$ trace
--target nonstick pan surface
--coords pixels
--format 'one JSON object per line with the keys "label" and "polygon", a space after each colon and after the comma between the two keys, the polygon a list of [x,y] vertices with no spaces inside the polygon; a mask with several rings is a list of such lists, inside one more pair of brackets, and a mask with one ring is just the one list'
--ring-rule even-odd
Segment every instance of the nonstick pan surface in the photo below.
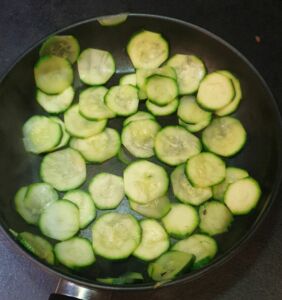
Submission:
{"label": "nonstick pan surface", "polygon": [[[233,256],[242,246],[260,224],[274,200],[279,186],[281,175],[281,141],[282,133],[280,116],[275,102],[268,88],[262,78],[250,63],[237,51],[218,37],[194,25],[173,19],[156,16],[131,14],[125,23],[112,27],[102,27],[94,18],[59,31],[60,34],[73,34],[78,40],[82,50],[90,47],[103,49],[111,52],[116,62],[116,74],[106,86],[116,84],[122,74],[132,72],[133,68],[125,50],[128,41],[132,34],[143,29],[162,33],[170,43],[170,55],[177,53],[195,54],[203,59],[209,72],[219,69],[226,69],[237,75],[242,85],[243,99],[239,108],[235,115],[241,120],[247,131],[248,137],[247,143],[242,151],[234,157],[226,160],[228,165],[233,165],[247,169],[251,175],[258,180],[261,185],[263,193],[257,208],[249,215],[236,218],[229,232],[216,237],[219,244],[219,253],[216,259],[204,268],[178,277],[167,285],[192,280],[212,270]],[[32,114],[45,114],[35,100],[35,86],[33,74],[33,67],[38,58],[39,42],[20,58],[9,71],[0,84],[0,223],[10,238],[14,239],[7,229],[11,228],[17,232],[28,231],[39,234],[39,229],[34,226],[27,225],[16,212],[13,205],[13,198],[16,191],[21,186],[40,181],[39,172],[39,167],[42,157],[25,152],[22,141],[22,125]],[[147,264],[137,259],[132,257],[124,261],[112,262],[98,257],[94,266],[83,271],[72,271],[59,265],[50,267],[28,253],[30,258],[40,264],[43,268],[56,273],[72,281],[94,288],[127,289],[148,289],[153,287],[155,283],[151,281],[146,272]],[[107,286],[96,281],[96,277],[116,277],[128,271],[141,272],[145,278],[144,283],[117,287]],[[88,166],[88,180],[82,187],[86,188],[90,179],[96,174],[104,170],[121,176],[125,165],[114,158],[104,163]],[[176,117],[162,117],[157,119],[162,126],[178,122]],[[120,130],[123,118],[117,118],[109,122],[108,126]],[[78,92],[86,88],[79,81],[76,71],[75,87],[77,91],[76,96],[76,102],[78,97]],[[124,200],[118,209],[121,213],[131,211]],[[82,230],[81,235],[91,238],[91,229]],[[158,161],[170,173],[172,168],[166,166]],[[142,103],[139,109],[145,109]]]}

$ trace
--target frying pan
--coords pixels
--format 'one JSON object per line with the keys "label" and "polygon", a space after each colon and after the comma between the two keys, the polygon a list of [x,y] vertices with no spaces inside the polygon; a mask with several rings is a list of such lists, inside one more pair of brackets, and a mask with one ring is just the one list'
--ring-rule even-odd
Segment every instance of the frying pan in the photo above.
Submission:
{"label": "frying pan", "polygon": [[[276,104],[265,82],[252,65],[235,49],[219,38],[203,29],[188,23],[165,17],[137,14],[130,14],[126,22],[115,27],[102,27],[95,18],[74,25],[59,31],[60,34],[72,34],[78,39],[82,50],[89,47],[104,49],[111,52],[116,62],[116,74],[107,85],[114,85],[122,74],[133,71],[132,65],[126,53],[125,47],[131,35],[137,31],[144,29],[162,33],[170,43],[170,53],[193,53],[203,59],[209,72],[219,69],[225,69],[229,70],[238,76],[242,85],[243,99],[239,108],[235,114],[242,122],[248,133],[247,143],[242,151],[234,157],[227,160],[228,164],[237,166],[247,169],[251,175],[260,182],[263,193],[258,205],[252,213],[246,216],[237,217],[229,232],[216,237],[219,245],[219,254],[211,263],[202,269],[185,274],[166,284],[167,286],[190,281],[206,274],[232,257],[250,237],[264,218],[276,196],[281,178],[282,157],[281,146],[282,129],[280,115]],[[83,285],[84,297],[94,289],[125,290],[143,290],[152,289],[155,283],[150,280],[146,273],[146,263],[132,257],[124,261],[113,262],[98,258],[94,266],[83,271],[73,271],[59,265],[50,266],[28,253],[21,247],[10,233],[9,227],[18,232],[27,231],[40,234],[38,227],[27,225],[16,212],[13,206],[13,197],[19,187],[34,182],[41,181],[38,172],[42,157],[25,152],[21,139],[22,135],[21,129],[24,122],[33,114],[44,114],[35,100],[35,84],[33,74],[33,67],[38,58],[38,53],[41,41],[31,48],[14,64],[3,78],[0,84],[0,139],[1,143],[0,162],[0,223],[4,231],[11,240],[26,253],[29,258],[40,265],[43,269],[55,273],[65,280],[70,282],[67,287],[61,288],[66,290],[69,295],[78,295],[77,288]],[[141,272],[145,278],[143,283],[121,286],[111,286],[96,281],[96,277],[116,277],[128,271]],[[88,173],[88,180],[98,173],[105,170],[121,176],[124,165],[114,158],[102,164],[89,166]],[[163,117],[158,119],[162,126],[177,122],[176,117]],[[110,127],[121,129],[122,119],[118,118],[109,122]],[[75,83],[78,92],[85,87],[79,82],[76,70]],[[118,210],[122,212],[130,211],[124,200]],[[90,228],[82,231],[82,235],[90,238]],[[167,171],[171,173],[171,168],[166,166]]]}

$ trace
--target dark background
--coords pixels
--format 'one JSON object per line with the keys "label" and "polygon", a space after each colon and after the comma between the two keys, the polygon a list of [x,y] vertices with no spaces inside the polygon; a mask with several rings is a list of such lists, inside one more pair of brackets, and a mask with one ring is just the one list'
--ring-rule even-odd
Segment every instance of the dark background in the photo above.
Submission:
{"label": "dark background", "polygon": [[[89,0],[0,0],[0,77],[22,52],[24,52],[33,44],[52,32],[78,21],[97,16],[127,11],[137,13],[147,13],[163,15],[178,18],[199,25],[221,37],[234,46],[250,60],[262,75],[270,87],[282,112],[282,83],[280,79],[282,71],[282,0],[255,1],[239,0],[201,0],[179,1],[175,0],[165,1],[158,0],[128,1],[124,0],[116,1],[105,0],[101,1]],[[244,300],[261,299],[282,299],[282,200],[281,189],[269,215],[259,230],[239,254],[226,264],[207,276],[193,283],[168,289],[162,289],[156,292],[139,293],[138,295],[120,293],[111,295],[110,299],[141,299],[145,298],[154,300],[199,299],[207,300],[212,299]],[[19,253],[0,231],[0,300],[24,299],[45,300],[54,289],[58,280],[55,276],[46,273]]]}

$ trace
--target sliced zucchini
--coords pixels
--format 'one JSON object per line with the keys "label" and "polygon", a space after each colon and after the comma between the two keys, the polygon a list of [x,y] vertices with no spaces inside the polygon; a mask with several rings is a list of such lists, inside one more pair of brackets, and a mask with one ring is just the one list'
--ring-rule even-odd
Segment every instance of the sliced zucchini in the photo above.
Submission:
{"label": "sliced zucchini", "polygon": [[202,122],[206,120],[210,120],[212,116],[211,112],[206,111],[201,108],[197,103],[194,96],[183,96],[180,100],[177,113],[178,117],[185,123],[194,124]]}
{"label": "sliced zucchini", "polygon": [[129,204],[131,209],[142,215],[146,217],[151,218],[159,219],[165,216],[169,211],[171,207],[170,202],[170,201],[167,195],[165,195],[160,197],[150,201],[150,202],[143,204],[138,203],[131,200],[129,200]]}
{"label": "sliced zucchini", "polygon": [[136,78],[136,73],[131,73],[133,74],[126,74],[121,77],[119,81],[119,85],[130,85],[135,86],[137,85]]}
{"label": "sliced zucchini", "polygon": [[215,185],[223,181],[225,177],[226,171],[225,165],[224,161],[217,156],[211,153],[205,152],[201,152],[203,153],[198,154],[189,159],[186,164],[186,174],[189,180],[193,186],[197,187],[201,187],[203,188]]}
{"label": "sliced zucchini", "polygon": [[186,236],[191,234],[197,227],[199,223],[199,217],[197,211],[193,206],[186,204],[177,204],[175,203],[171,205],[171,209],[166,216],[162,218],[162,222],[167,232],[172,236],[176,238],[182,238]]}
{"label": "sliced zucchini", "polygon": [[223,182],[220,183],[212,187],[213,194],[213,198],[217,200],[223,201],[224,199],[224,195],[228,186],[232,183],[240,179],[241,179],[245,178],[249,176],[248,172],[242,169],[234,167],[229,167],[227,168],[226,169],[226,176]]}
{"label": "sliced zucchini", "polygon": [[153,163],[145,160],[140,160],[130,164],[124,171],[124,183],[125,193],[129,198],[138,203],[144,204],[149,202],[166,194],[168,187],[169,181],[168,176],[164,168]]}
{"label": "sliced zucchini", "polygon": [[137,281],[143,281],[144,279],[143,275],[141,273],[133,272],[128,272],[118,277],[99,278],[96,279],[97,281],[108,284],[115,285],[121,285],[133,283]]}
{"label": "sliced zucchini", "polygon": [[101,163],[115,156],[119,152],[121,144],[119,133],[114,129],[110,128],[106,128],[103,132],[85,139],[81,139],[75,138],[71,139],[70,143],[70,147],[79,151],[82,155],[87,161],[92,162]]}
{"label": "sliced zucchini", "polygon": [[151,114],[147,112],[143,111],[138,111],[138,112],[128,117],[124,120],[123,125],[124,126],[128,125],[130,122],[144,120],[155,120],[155,117]]}
{"label": "sliced zucchini", "polygon": [[224,201],[227,206],[234,215],[243,215],[248,213],[255,208],[260,198],[261,194],[261,190],[259,185],[257,181],[250,177],[246,178],[240,179],[235,182],[231,183],[227,188],[226,192],[224,196]]}
{"label": "sliced zucchini", "polygon": [[113,209],[117,207],[120,203],[124,197],[124,189],[123,178],[119,176],[113,174],[107,173],[100,173],[94,177],[91,181],[89,185],[89,191],[94,202],[96,206],[100,209]]}
{"label": "sliced zucchini", "polygon": [[212,191],[210,187],[202,188],[193,187],[187,178],[185,174],[185,165],[183,164],[178,166],[177,166],[171,174],[170,179],[171,177],[171,182],[174,195],[178,199],[182,202],[186,204],[196,205],[196,206],[201,204],[206,201],[212,197]]}
{"label": "sliced zucchini", "polygon": [[64,112],[71,104],[74,98],[74,94],[75,94],[74,90],[72,86],[69,86],[69,87],[59,94],[55,95],[49,95],[45,93],[38,89],[36,93],[36,99],[37,101],[44,110],[50,113],[54,113],[56,114]]}
{"label": "sliced zucchini", "polygon": [[49,118],[44,116],[34,115],[28,119],[25,123],[23,127],[23,140],[24,146],[26,151],[38,154],[50,151],[54,149],[60,142],[62,137],[62,133],[61,126],[56,122]]}
{"label": "sliced zucchini", "polygon": [[212,236],[214,235],[221,234],[227,231],[233,221],[233,217],[231,213],[227,207],[221,202],[217,201],[210,201],[206,203],[205,203],[201,206],[199,210],[200,222],[199,227],[201,231],[208,234]]}
{"label": "sliced zucchini", "polygon": [[32,214],[30,210],[30,209],[27,208],[25,204],[25,198],[28,188],[27,186],[23,186],[25,187],[21,187],[17,192],[14,198],[14,200],[15,208],[19,215],[29,224],[35,224],[38,222],[37,215]]}
{"label": "sliced zucchini", "polygon": [[165,230],[158,221],[150,219],[145,219],[140,222],[142,232],[142,236],[141,241],[138,247],[134,251],[133,255],[140,259],[147,261],[155,259],[168,250],[170,244],[168,235]]}
{"label": "sliced zucchini", "polygon": [[34,183],[29,186],[25,196],[24,203],[24,204],[26,208],[34,217],[35,223],[37,224],[41,214],[44,210],[47,207],[55,201],[58,200],[59,197],[57,193],[53,188],[52,186],[46,183]]}
{"label": "sliced zucchini", "polygon": [[166,40],[162,36],[161,34],[149,31],[142,31],[135,34],[130,40],[127,46],[127,52],[130,58],[132,63],[135,68],[139,68],[150,69],[159,67],[168,57],[169,53],[169,46]]}
{"label": "sliced zucchini", "polygon": [[211,119],[207,119],[201,122],[194,124],[189,124],[184,122],[180,119],[177,121],[179,121],[179,125],[183,126],[186,129],[190,132],[192,132],[192,133],[200,131],[205,128],[209,125],[212,119],[212,115],[210,118]]}
{"label": "sliced zucchini", "polygon": [[120,86],[115,86],[111,87],[105,97],[105,102],[108,107],[115,113],[118,115],[123,116],[127,116],[132,114],[136,112],[138,108],[139,101],[137,88],[131,85],[118,85]]}
{"label": "sliced zucchini", "polygon": [[84,160],[81,155],[77,151],[70,148],[66,148],[46,155],[43,159],[41,163],[40,170],[40,175],[44,182],[48,183],[56,189],[60,191],[65,191],[77,188],[85,181],[86,177],[86,165]]}
{"label": "sliced zucchini", "polygon": [[60,242],[55,245],[54,250],[56,257],[60,263],[72,269],[79,269],[88,267],[95,262],[95,256],[93,251],[92,246],[90,241],[84,238],[80,237],[75,237],[66,241]]}
{"label": "sliced zucchini", "polygon": [[149,264],[148,269],[148,273],[151,278],[155,281],[167,281],[172,279],[181,273],[190,268],[193,263],[194,257],[193,255],[183,252],[172,250],[174,251],[169,251],[165,253],[161,256],[155,261]]}
{"label": "sliced zucchini", "polygon": [[200,140],[195,136],[182,127],[178,126],[167,126],[158,132],[155,139],[154,147],[156,155],[160,160],[168,164],[173,166],[178,165],[185,162],[189,158],[201,152],[201,148],[202,148]]}
{"label": "sliced zucchini", "polygon": [[79,112],[86,118],[92,120],[101,120],[115,117],[115,113],[108,108],[105,104],[104,102],[104,98],[108,90],[108,89],[102,86],[100,87],[92,87],[88,88],[79,94]]}
{"label": "sliced zucchini", "polygon": [[134,161],[135,157],[130,154],[123,146],[121,146],[119,151],[117,155],[117,158],[123,163],[127,165]]}
{"label": "sliced zucchini", "polygon": [[154,155],[154,149],[153,151],[154,144],[154,140],[156,135],[161,128],[159,124],[154,120],[141,120],[137,121],[131,122],[123,128],[121,136],[121,141],[124,146],[130,153],[136,157],[143,158],[148,158]]}
{"label": "sliced zucchini", "polygon": [[197,269],[202,267],[211,261],[215,256],[218,250],[217,244],[215,240],[213,238],[203,234],[194,234],[192,235],[186,239],[179,241],[174,245],[172,249],[175,250],[180,251],[191,254],[195,256],[195,260],[193,264],[193,269]]}
{"label": "sliced zucchini", "polygon": [[96,49],[88,48],[83,51],[80,55],[78,59],[78,71],[80,79],[83,83],[90,85],[101,85],[106,83],[112,76],[115,72],[115,62],[112,55],[107,51]]}
{"label": "sliced zucchini", "polygon": [[105,26],[115,26],[125,22],[128,16],[128,14],[126,13],[121,13],[119,14],[106,16],[97,18],[97,22],[98,21],[100,25]]}
{"label": "sliced zucchini", "polygon": [[159,75],[152,75],[147,79],[146,84],[146,93],[151,102],[160,106],[169,104],[172,101],[178,96],[178,87],[176,81],[173,79],[165,76]]}
{"label": "sliced zucchini", "polygon": [[167,65],[173,67],[176,72],[179,89],[179,93],[182,95],[189,94],[196,92],[199,86],[200,82],[206,74],[206,70],[203,62],[197,57],[193,55],[176,54],[168,60]]}
{"label": "sliced zucchini", "polygon": [[242,92],[239,80],[232,74],[228,71],[223,71],[216,71],[227,77],[231,80],[235,90],[235,95],[231,102],[224,107],[216,111],[215,112],[216,115],[221,116],[225,116],[234,112],[238,107],[240,103],[242,96]]}
{"label": "sliced zucchini", "polygon": [[111,212],[103,215],[97,219],[92,228],[92,240],[94,251],[96,254],[111,260],[117,260],[124,259],[131,255],[140,243],[141,239],[141,229],[136,219],[132,216],[128,214],[123,214],[115,212]]}
{"label": "sliced zucchini", "polygon": [[94,135],[98,134],[104,130],[106,126],[107,122],[107,120],[93,121],[95,120],[89,120],[82,116],[79,111],[79,106],[80,105],[76,104],[71,107],[65,112],[64,117],[65,126],[67,130],[72,136],[80,138],[87,138]]}
{"label": "sliced zucchini", "polygon": [[70,64],[66,59],[56,56],[51,55],[47,55],[40,58],[36,64],[34,68],[34,73],[36,86],[46,94],[57,94],[61,93],[71,85],[73,81],[73,70]]}
{"label": "sliced zucchini", "polygon": [[49,264],[53,265],[55,262],[54,256],[53,249],[52,245],[46,240],[43,238],[37,235],[35,235],[29,232],[22,232],[17,235],[17,237],[18,241],[30,252],[32,253]]}
{"label": "sliced zucchini", "polygon": [[94,203],[89,194],[82,190],[76,189],[77,190],[72,190],[66,193],[63,198],[72,202],[77,206],[79,210],[79,214],[80,228],[84,228],[91,223],[94,219],[96,215],[96,209]]}
{"label": "sliced zucchini", "polygon": [[198,91],[197,96],[197,100],[200,105],[204,108],[210,110],[218,110],[222,108],[231,102],[234,97],[235,93],[233,85],[231,80],[225,76],[217,72],[213,72],[206,76],[201,82]]}
{"label": "sliced zucchini", "polygon": [[152,102],[149,100],[146,101],[146,107],[153,115],[158,116],[164,116],[173,114],[177,109],[179,102],[177,98],[175,99],[166,105],[162,106],[157,105]]}
{"label": "sliced zucchini", "polygon": [[205,147],[210,151],[214,153],[222,156],[227,157],[234,155],[242,149],[246,142],[247,134],[243,126],[240,121],[232,117],[221,117],[213,120],[209,126],[203,131],[202,136],[202,141]]}
{"label": "sliced zucchini", "polygon": [[51,55],[52,55],[64,58],[69,60],[71,62],[69,63],[74,63],[77,59],[79,55],[80,49],[79,43],[75,37],[71,35],[56,35],[48,38],[42,45],[39,52],[40,56]]}
{"label": "sliced zucchini", "polygon": [[66,240],[74,236],[79,230],[79,211],[77,206],[73,203],[67,200],[57,200],[47,207],[43,212],[39,220],[39,226],[41,231],[44,235],[53,239],[59,240],[61,241]]}
{"label": "sliced zucchini", "polygon": [[50,119],[60,125],[62,131],[62,135],[60,143],[56,146],[53,150],[59,149],[67,145],[68,141],[69,143],[70,136],[68,132],[66,130],[64,122],[59,118],[57,117],[49,117]]}

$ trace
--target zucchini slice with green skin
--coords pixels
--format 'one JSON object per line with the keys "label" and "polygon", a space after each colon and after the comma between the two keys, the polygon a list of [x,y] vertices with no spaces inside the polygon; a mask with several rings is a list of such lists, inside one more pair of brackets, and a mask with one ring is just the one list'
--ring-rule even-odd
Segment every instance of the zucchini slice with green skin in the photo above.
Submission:
{"label": "zucchini slice with green skin", "polygon": [[130,199],[129,198],[129,202],[130,208],[141,215],[146,216],[144,217],[159,219],[164,217],[169,211],[171,207],[170,201],[167,195],[164,195],[149,202],[144,204],[137,203]]}
{"label": "zucchini slice with green skin", "polygon": [[140,222],[142,232],[142,236],[141,241],[139,245],[135,250],[133,254],[135,256],[142,260],[149,261],[155,259],[168,250],[170,244],[168,235],[165,230],[159,222],[155,220],[149,219],[145,219]]}
{"label": "zucchini slice with green skin", "polygon": [[148,158],[154,156],[154,149],[153,151],[155,137],[161,128],[159,124],[154,120],[141,120],[137,121],[131,122],[123,128],[121,136],[121,140],[123,145],[130,153],[136,157],[143,158]]}
{"label": "zucchini slice with green skin", "polygon": [[165,76],[159,75],[152,75],[147,79],[146,84],[146,93],[151,102],[161,106],[166,105],[173,101],[178,95],[178,87],[176,81],[173,79]]}
{"label": "zucchini slice with green skin", "polygon": [[184,162],[191,157],[200,153],[202,148],[200,140],[181,126],[167,126],[158,132],[155,139],[154,146],[155,152],[157,157],[163,162],[169,165],[173,166],[178,165]]}
{"label": "zucchini slice with green skin", "polygon": [[92,228],[92,243],[95,253],[100,256],[104,257],[111,260],[119,260],[124,259],[131,255],[140,243],[141,239],[141,229],[136,219],[131,215],[127,214],[123,214],[115,212],[111,212],[103,215],[96,220]]}
{"label": "zucchini slice with green skin", "polygon": [[258,183],[254,178],[249,177],[247,178],[240,179],[232,183],[228,186],[224,196],[224,201],[227,206],[234,215],[243,215],[248,213],[255,208],[259,200],[261,195],[261,191],[260,187]]}
{"label": "zucchini slice with green skin", "polygon": [[52,150],[56,150],[61,148],[67,145],[69,141],[70,137],[69,133],[66,130],[64,122],[58,117],[48,117],[55,122],[60,125],[62,132],[62,137],[60,143]]}
{"label": "zucchini slice with green skin", "polygon": [[234,112],[238,107],[240,103],[242,96],[242,92],[240,84],[240,81],[232,74],[228,71],[223,70],[221,71],[216,71],[219,73],[227,77],[232,81],[235,91],[235,95],[231,102],[222,108],[216,111],[215,112],[216,115],[221,116],[225,116],[230,114]]}
{"label": "zucchini slice with green skin", "polygon": [[174,278],[181,273],[188,269],[192,266],[194,259],[194,255],[190,254],[184,252],[173,250],[167,252],[162,255],[155,261],[149,264],[148,269],[148,274],[153,280],[158,282],[170,280]]}
{"label": "zucchini slice with green skin", "polygon": [[118,132],[114,129],[110,128],[106,128],[104,131],[96,135],[83,139],[76,138],[72,138],[70,142],[70,147],[80,152],[81,154],[87,161],[92,162],[101,163],[117,155],[120,149],[121,145],[120,137]]}
{"label": "zucchini slice with green skin", "polygon": [[133,272],[128,272],[118,277],[99,278],[96,279],[97,281],[108,284],[114,285],[118,285],[129,284],[138,281],[143,281],[144,279],[143,275],[141,273]]}
{"label": "zucchini slice with green skin", "polygon": [[124,187],[123,178],[119,176],[113,174],[107,173],[100,173],[94,177],[91,181],[88,188],[92,198],[96,206],[100,209],[113,209],[117,207],[120,203],[124,197],[125,193],[124,192]]}
{"label": "zucchini slice with green skin", "polygon": [[130,40],[127,46],[127,52],[130,58],[132,63],[135,68],[139,68],[150,69],[159,67],[168,57],[169,53],[169,46],[167,41],[163,38],[161,34],[149,31],[141,31],[141,32],[134,34]]}
{"label": "zucchini slice with green skin", "polygon": [[247,139],[247,135],[246,131],[240,121],[232,117],[222,117],[214,119],[208,127],[203,131],[202,136],[202,141],[205,148],[209,151],[221,156],[226,157],[233,156],[241,150],[245,144]]}
{"label": "zucchini slice with green skin", "polygon": [[218,110],[224,107],[230,103],[234,99],[235,91],[231,79],[230,79],[223,75],[216,72],[214,72],[207,75],[200,83],[197,95],[197,103],[205,109],[215,111],[213,110]]}
{"label": "zucchini slice with green skin", "polygon": [[173,67],[176,72],[180,95],[191,94],[197,91],[201,80],[202,80],[206,73],[206,69],[204,63],[197,57],[193,55],[176,54],[168,60],[167,65]]}
{"label": "zucchini slice with green skin", "polygon": [[202,232],[211,235],[211,236],[224,233],[228,230],[230,226],[233,221],[233,217],[229,209],[225,205],[224,203],[217,201],[210,201],[201,205],[199,210],[200,222],[199,227]]}
{"label": "zucchini slice with green skin", "polygon": [[57,193],[53,188],[52,186],[46,183],[34,183],[29,186],[25,196],[24,203],[25,206],[30,212],[34,217],[35,223],[37,224],[39,220],[41,214],[46,208],[47,207],[55,201],[59,199],[59,197]]}
{"label": "zucchini slice with green skin", "polygon": [[131,85],[118,85],[120,86],[115,86],[111,87],[105,97],[105,102],[108,107],[115,113],[118,115],[123,116],[127,116],[136,113],[138,108],[139,101],[137,88]]}
{"label": "zucchini slice with green skin", "polygon": [[46,240],[43,238],[37,235],[35,235],[29,232],[22,232],[17,235],[17,240],[30,252],[39,258],[52,265],[55,263],[54,254],[52,245]]}
{"label": "zucchini slice with green skin", "polygon": [[76,189],[77,190],[72,190],[66,193],[63,198],[66,200],[73,202],[78,208],[79,209],[79,213],[80,229],[84,228],[88,225],[95,219],[96,215],[96,209],[93,200],[88,193],[82,190]]}
{"label": "zucchini slice with green skin", "polygon": [[119,81],[119,85],[130,85],[135,86],[137,85],[136,80],[136,73],[131,73],[133,74],[126,74],[121,77]]}
{"label": "zucchini slice with green skin", "polygon": [[155,120],[155,117],[151,114],[147,112],[143,111],[138,111],[138,112],[128,117],[124,120],[123,125],[124,127],[128,125],[130,122],[144,120]]}
{"label": "zucchini slice with green skin", "polygon": [[183,238],[191,234],[197,227],[199,223],[199,217],[197,211],[193,206],[186,204],[177,204],[175,203],[171,205],[171,208],[167,215],[163,219],[162,217],[162,222],[168,234],[176,238]]}
{"label": "zucchini slice with green skin", "polygon": [[107,120],[106,119],[98,121],[91,120],[87,119],[80,114],[79,109],[79,105],[75,104],[66,111],[64,115],[64,119],[66,130],[73,136],[79,138],[87,138],[91,136],[96,135],[103,131],[105,128],[107,124]]}
{"label": "zucchini slice with green skin", "polygon": [[128,165],[134,161],[135,159],[135,157],[130,154],[123,146],[121,146],[119,151],[117,155],[117,158],[123,163],[127,165]]}
{"label": "zucchini slice with green skin", "polygon": [[71,65],[68,60],[56,56],[48,55],[40,58],[36,64],[34,68],[34,73],[36,86],[46,94],[57,94],[61,93],[71,85],[73,81],[73,70]]}
{"label": "zucchini slice with green skin", "polygon": [[78,71],[80,79],[83,83],[90,85],[101,85],[106,83],[112,76],[115,72],[115,62],[113,56],[107,51],[98,49],[88,48],[83,51],[80,55],[78,59]]}
{"label": "zucchini slice with green skin", "polygon": [[169,180],[168,176],[164,168],[154,163],[144,160],[140,160],[130,164],[124,171],[124,183],[125,193],[129,198],[138,203],[143,204],[147,203],[166,194],[167,190],[168,190]]}
{"label": "zucchini slice with green skin", "polygon": [[78,151],[74,150],[70,148],[65,149],[56,151],[52,153],[46,155],[43,159],[41,163],[40,170],[40,174],[43,181],[49,184],[59,191],[65,191],[77,188],[85,181],[86,177],[86,165],[84,160]]}
{"label": "zucchini slice with green skin", "polygon": [[223,182],[213,186],[212,188],[213,194],[213,198],[217,200],[223,201],[224,199],[224,195],[226,191],[226,190],[230,184],[240,179],[241,179],[245,178],[249,176],[248,172],[242,169],[234,167],[227,167],[226,170],[226,176]]}
{"label": "zucchini slice with green skin", "polygon": [[60,263],[66,266],[71,269],[80,269],[88,267],[94,263],[96,259],[92,247],[91,242],[87,239],[80,237],[75,237],[65,241],[60,242],[55,245],[54,250],[56,257]]}
{"label": "zucchini slice with green skin", "polygon": [[61,113],[68,109],[72,102],[75,94],[74,89],[72,86],[70,86],[67,88],[62,92],[58,94],[54,95],[49,95],[45,93],[38,89],[36,93],[36,99],[40,106],[46,111],[50,113],[55,114]]}
{"label": "zucchini slice with green skin", "polygon": [[52,119],[45,116],[35,115],[28,119],[25,123],[23,127],[23,140],[24,146],[26,151],[38,154],[50,151],[54,149],[60,142],[62,137],[62,131],[61,127],[58,123],[53,121]]}
{"label": "zucchini slice with green skin", "polygon": [[178,117],[179,117],[183,122],[191,124],[196,124],[202,122],[206,120],[210,120],[212,116],[211,112],[206,111],[203,109],[198,105],[194,96],[185,96],[180,99],[180,101],[177,112]]}
{"label": "zucchini slice with green skin", "polygon": [[178,199],[182,202],[186,204],[189,204],[197,206],[200,205],[212,197],[212,191],[210,187],[202,188],[193,187],[189,181],[185,173],[185,165],[183,164],[176,167],[171,174],[170,179],[171,177],[171,183],[174,195]]}
{"label": "zucchini slice with green skin", "polygon": [[30,210],[30,209],[27,208],[25,204],[25,198],[28,188],[28,186],[23,186],[25,187],[21,187],[17,192],[14,198],[14,200],[15,208],[18,214],[29,224],[35,224],[38,222],[37,215],[32,214]]}
{"label": "zucchini slice with green skin", "polygon": [[176,80],[176,74],[173,68],[168,66],[163,66],[163,67],[151,69],[137,69],[136,72],[136,83],[139,89],[139,96],[140,100],[143,100],[147,98],[146,88],[146,84],[147,78],[153,75],[160,75],[171,78]]}
{"label": "zucchini slice with green skin", "polygon": [[155,104],[149,100],[146,101],[146,107],[153,115],[158,116],[164,116],[173,114],[176,110],[177,110],[179,102],[177,98],[175,99],[166,105],[162,106],[160,106]]}
{"label": "zucchini slice with green skin", "polygon": [[203,152],[199,154],[194,156],[187,161],[185,170],[189,180],[193,186],[197,187],[201,187],[203,188],[215,185],[223,181],[226,173],[226,169],[224,161],[214,154],[206,152]]}
{"label": "zucchini slice with green skin", "polygon": [[97,18],[97,20],[101,26],[115,26],[123,23],[127,20],[128,14],[126,13],[120,13],[122,14],[118,14],[101,17]]}
{"label": "zucchini slice with green skin", "polygon": [[212,119],[212,115],[210,118],[198,123],[194,124],[189,124],[184,122],[180,119],[178,119],[179,125],[180,125],[186,129],[190,132],[192,133],[200,131],[205,128],[209,125]]}
{"label": "zucchini slice with green skin", "polygon": [[75,37],[71,35],[56,35],[48,38],[42,45],[39,52],[40,56],[51,55],[61,57],[66,59],[71,62],[69,63],[74,63],[77,59],[79,55],[80,49],[79,43]]}
{"label": "zucchini slice with green skin", "polygon": [[108,108],[105,104],[104,102],[104,98],[106,94],[108,91],[108,89],[102,86],[100,87],[91,87],[86,89],[82,92],[80,93],[79,98],[79,112],[86,118],[92,120],[101,120],[115,117],[115,113]]}
{"label": "zucchini slice with green skin", "polygon": [[212,237],[202,234],[194,234],[189,237],[183,240],[177,242],[172,248],[172,250],[182,251],[183,252],[191,254],[195,256],[195,260],[192,267],[194,269],[198,269],[202,267],[211,261],[215,256],[218,250],[218,247],[216,241]]}
{"label": "zucchini slice with green skin", "polygon": [[39,227],[41,231],[44,235],[53,239],[60,240],[60,241],[67,240],[72,237],[78,232],[80,228],[79,217],[79,212],[78,208],[75,204],[70,201],[66,200],[57,200],[47,207],[43,212],[40,217],[39,222]]}

